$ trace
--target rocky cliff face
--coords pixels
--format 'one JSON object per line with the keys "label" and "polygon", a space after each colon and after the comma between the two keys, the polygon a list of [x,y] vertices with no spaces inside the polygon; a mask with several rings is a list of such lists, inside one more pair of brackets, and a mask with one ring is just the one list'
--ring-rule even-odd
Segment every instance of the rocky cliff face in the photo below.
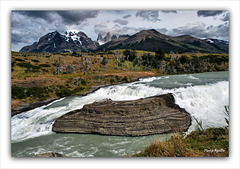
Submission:
{"label": "rocky cliff face", "polygon": [[81,109],[70,112],[56,120],[53,126],[53,131],[56,132],[84,133],[92,133],[108,135],[131,136],[140,136],[164,133],[175,132],[180,130],[183,131],[187,130],[191,123],[191,118],[189,114],[183,109],[174,103],[174,98],[170,93],[165,95],[157,96],[148,98],[131,101],[118,101],[106,100],[102,102],[96,102],[92,104],[86,105]]}
{"label": "rocky cliff face", "polygon": [[104,38],[103,38],[101,33],[98,34],[97,43],[98,41],[99,45],[102,45],[108,42],[118,39],[116,35],[112,35],[112,37],[109,31]]}
{"label": "rocky cliff face", "polygon": [[105,41],[102,36],[100,32],[98,35],[97,41],[99,44],[100,45],[104,44],[105,42]]}
{"label": "rocky cliff face", "polygon": [[111,36],[110,32],[108,32],[105,38],[105,42],[107,42],[111,41]]}
{"label": "rocky cliff face", "polygon": [[20,51],[21,52],[48,52],[52,53],[57,52],[64,52],[81,51],[86,52],[94,50],[96,50],[98,46],[98,43],[91,40],[85,33],[81,32],[66,32],[65,35],[61,35],[59,32],[55,31],[47,34],[40,38],[38,42],[33,43],[32,45],[23,47]]}

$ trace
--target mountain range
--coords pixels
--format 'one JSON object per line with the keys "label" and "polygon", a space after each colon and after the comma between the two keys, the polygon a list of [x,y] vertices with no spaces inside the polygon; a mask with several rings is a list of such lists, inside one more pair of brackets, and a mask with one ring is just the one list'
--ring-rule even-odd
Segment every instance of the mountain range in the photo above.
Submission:
{"label": "mountain range", "polygon": [[55,53],[60,52],[70,52],[74,51],[79,52],[81,51],[86,52],[90,51],[95,50],[98,48],[99,44],[96,42],[91,40],[85,33],[81,32],[65,32],[65,35],[61,35],[59,32],[55,31],[47,34],[40,38],[38,42],[34,42],[32,45],[23,47],[20,51],[21,52],[46,52]]}
{"label": "mountain range", "polygon": [[83,32],[65,32],[65,35],[62,35],[57,31],[49,33],[40,38],[38,42],[33,43],[32,45],[23,47],[19,52],[48,52],[52,53],[69,52],[75,51],[77,52],[84,51],[82,52],[95,51],[105,51],[117,49],[131,49],[149,51],[154,51],[158,48],[162,48],[167,53],[173,52],[186,53],[228,53],[228,42],[226,41],[215,39],[200,39],[187,35],[176,36],[174,37],[165,35],[159,32],[154,29],[148,30],[143,30],[131,36],[127,35],[123,35],[118,37],[115,35],[111,36],[110,32],[103,38],[99,32],[97,42],[94,41],[90,38]]}

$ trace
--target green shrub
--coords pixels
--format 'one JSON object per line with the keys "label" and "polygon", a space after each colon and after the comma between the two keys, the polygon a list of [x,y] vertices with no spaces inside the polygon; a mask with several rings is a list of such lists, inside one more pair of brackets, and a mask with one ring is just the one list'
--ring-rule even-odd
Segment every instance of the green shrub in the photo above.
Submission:
{"label": "green shrub", "polygon": [[52,67],[48,64],[40,64],[37,66],[42,67]]}
{"label": "green shrub", "polygon": [[25,61],[23,59],[17,58],[14,60],[19,61]]}
{"label": "green shrub", "polygon": [[24,71],[27,73],[28,72],[38,72],[40,68],[39,66],[31,65],[31,63],[29,62],[25,63],[27,62],[22,62],[15,64],[20,67],[26,68],[28,69]]}
{"label": "green shrub", "polygon": [[30,60],[36,63],[41,61],[35,59],[32,59]]}
{"label": "green shrub", "polygon": [[127,60],[131,62],[133,62],[133,61],[137,56],[137,54],[135,50],[129,49],[127,49],[123,51],[123,55],[125,56],[125,60]]}
{"label": "green shrub", "polygon": [[14,85],[12,87],[12,98],[15,99],[24,99],[28,97],[32,97],[33,98],[41,101],[46,99],[50,97],[48,93],[52,91],[53,90],[48,87],[33,87],[27,88],[21,87]]}
{"label": "green shrub", "polygon": [[72,94],[71,90],[66,87],[67,86],[60,85],[55,88],[55,92],[58,97],[64,97],[72,95]]}
{"label": "green shrub", "polygon": [[104,56],[101,62],[99,62],[103,65],[106,65],[108,61],[107,60]]}

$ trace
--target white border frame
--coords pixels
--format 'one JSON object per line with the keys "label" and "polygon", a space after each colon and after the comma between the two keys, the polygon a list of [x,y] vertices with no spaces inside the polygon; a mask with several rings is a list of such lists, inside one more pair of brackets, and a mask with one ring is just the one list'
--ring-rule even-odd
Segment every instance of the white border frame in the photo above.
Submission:
{"label": "white border frame", "polygon": [[[44,0],[40,1],[2,0],[0,6],[1,36],[0,61],[1,79],[0,83],[1,89],[0,94],[1,98],[0,125],[0,168],[22,168],[26,169],[31,168],[56,168],[60,169],[65,168],[102,168],[106,169],[111,168],[185,168],[183,169],[192,168],[240,168],[239,159],[239,95],[239,59],[240,55],[239,50],[239,38],[240,4],[238,0],[193,0],[188,0],[184,1],[180,0],[142,1],[90,1],[66,1],[68,0],[52,1]],[[230,158],[90,158],[70,158],[46,159],[24,158],[15,158],[11,157],[10,130],[10,115],[11,110],[10,102],[11,98],[10,94],[11,88],[11,63],[10,49],[11,37],[11,22],[10,20],[11,10],[35,10],[58,10],[95,9],[108,10],[112,9],[125,10],[150,9],[156,9],[193,10],[195,9],[200,10],[210,9],[225,10],[229,10],[230,14],[230,114]]]}

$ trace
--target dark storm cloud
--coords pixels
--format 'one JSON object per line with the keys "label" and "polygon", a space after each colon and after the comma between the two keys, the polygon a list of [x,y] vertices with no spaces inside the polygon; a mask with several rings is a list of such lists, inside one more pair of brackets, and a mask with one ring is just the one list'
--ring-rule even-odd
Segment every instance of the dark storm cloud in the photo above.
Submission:
{"label": "dark storm cloud", "polygon": [[43,19],[49,22],[51,22],[55,20],[56,19],[62,19],[63,23],[70,24],[79,24],[79,22],[85,21],[85,20],[90,18],[94,18],[97,16],[98,12],[99,11],[89,11],[85,10],[87,11],[14,11],[17,13],[27,16],[31,18],[36,18]]}
{"label": "dark storm cloud", "polygon": [[132,16],[129,14],[122,17],[125,19],[126,19]]}
{"label": "dark storm cloud", "polygon": [[90,18],[95,18],[97,15],[99,11],[56,11],[57,14],[62,17],[64,23],[69,24],[74,24],[78,25],[78,23],[86,20]]}
{"label": "dark storm cloud", "polygon": [[140,17],[144,19],[145,20],[155,22],[160,21],[160,19],[158,19],[159,15],[159,11],[156,11],[152,10],[154,11],[146,10],[144,11],[137,11],[136,16],[136,17]]}
{"label": "dark storm cloud", "polygon": [[25,38],[20,35],[16,33],[12,33],[11,36],[12,34],[11,39],[12,44],[25,43],[29,43],[29,39],[27,38]]}
{"label": "dark storm cloud", "polygon": [[186,25],[185,26],[176,28],[172,30],[171,34],[175,36],[184,35],[190,35],[199,38],[213,38],[227,40],[229,39],[229,28],[228,24],[223,24],[216,26],[212,26],[212,25],[207,27],[205,24],[201,23],[196,23],[192,24],[190,23]]}
{"label": "dark storm cloud", "polygon": [[45,20],[49,22],[52,22],[54,18],[53,17],[54,12],[50,11],[13,11],[14,13],[18,13],[18,14],[26,16],[30,18],[37,19],[41,19]]}
{"label": "dark storm cloud", "polygon": [[126,20],[116,19],[112,22],[117,23],[121,25],[127,25],[128,23],[128,21]]}
{"label": "dark storm cloud", "polygon": [[200,16],[207,17],[211,16],[215,16],[223,13],[225,11],[213,10],[209,11],[211,10],[199,10],[198,12],[197,10],[197,15]]}
{"label": "dark storm cloud", "polygon": [[168,14],[171,13],[177,13],[177,11],[175,10],[164,10],[160,12]]}

